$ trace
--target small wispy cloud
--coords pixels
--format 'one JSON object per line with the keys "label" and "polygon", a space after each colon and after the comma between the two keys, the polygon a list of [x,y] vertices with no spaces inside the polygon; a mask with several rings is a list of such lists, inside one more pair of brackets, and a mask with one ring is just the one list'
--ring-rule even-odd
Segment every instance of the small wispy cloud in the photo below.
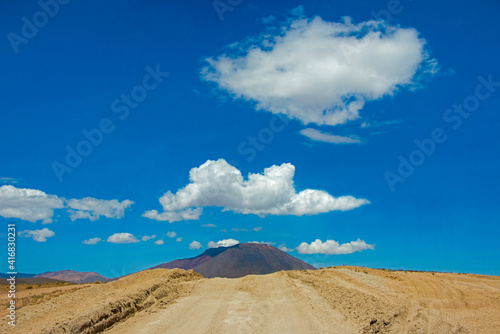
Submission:
{"label": "small wispy cloud", "polygon": [[107,242],[111,243],[122,244],[135,243],[140,241],[134,236],[130,233],[116,233],[112,235],[107,239]]}
{"label": "small wispy cloud", "polygon": [[360,139],[354,136],[347,137],[343,136],[335,135],[327,132],[323,132],[319,130],[311,128],[306,128],[300,131],[303,136],[307,137],[312,140],[322,142],[333,144],[359,144],[361,143]]}
{"label": "small wispy cloud", "polygon": [[94,245],[102,241],[102,239],[97,237],[93,238],[91,238],[87,240],[85,240],[81,243],[88,245]]}
{"label": "small wispy cloud", "polygon": [[294,250],[295,249],[291,249],[287,247],[285,243],[280,245],[279,244],[278,249],[279,249],[285,252],[293,252]]}
{"label": "small wispy cloud", "polygon": [[234,232],[245,232],[249,230],[245,228],[244,228],[232,228],[230,229]]}
{"label": "small wispy cloud", "polygon": [[201,243],[195,240],[189,244],[189,249],[200,249],[202,247]]}
{"label": "small wispy cloud", "polygon": [[304,17],[305,13],[304,7],[305,6],[301,5],[295,8],[290,11],[290,14],[295,17]]}
{"label": "small wispy cloud", "polygon": [[20,181],[20,179],[8,177],[0,177],[0,184],[18,184]]}
{"label": "small wispy cloud", "polygon": [[319,238],[309,244],[303,241],[297,248],[299,254],[324,254],[329,255],[350,254],[356,252],[360,252],[369,249],[373,250],[375,247],[375,245],[371,245],[362,240],[352,241],[348,243],[340,244],[334,240],[327,240],[323,243]]}
{"label": "small wispy cloud", "polygon": [[270,16],[263,17],[261,20],[262,23],[264,24],[268,24],[273,23],[276,19],[276,17],[272,15],[268,15]]}
{"label": "small wispy cloud", "polygon": [[261,244],[274,245],[276,244],[276,242],[262,241],[249,241],[249,243]]}
{"label": "small wispy cloud", "polygon": [[217,242],[211,241],[208,243],[208,247],[211,248],[225,247],[229,247],[234,245],[239,244],[239,241],[234,239],[224,239]]}
{"label": "small wispy cloud", "polygon": [[55,233],[47,228],[42,228],[44,229],[36,230],[26,230],[18,232],[18,236],[23,237],[27,237],[27,238],[31,237],[34,241],[39,242],[46,242],[47,238],[54,237]]}
{"label": "small wispy cloud", "polygon": [[366,121],[362,123],[361,124],[361,128],[374,128],[379,127],[388,126],[400,123],[403,121],[396,119],[395,120],[377,121],[376,120]]}

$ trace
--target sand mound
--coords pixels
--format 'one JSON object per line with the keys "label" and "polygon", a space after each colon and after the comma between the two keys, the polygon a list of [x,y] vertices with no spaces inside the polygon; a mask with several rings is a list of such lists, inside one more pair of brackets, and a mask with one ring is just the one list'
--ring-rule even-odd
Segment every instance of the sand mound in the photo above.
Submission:
{"label": "sand mound", "polygon": [[299,280],[312,287],[329,303],[333,310],[356,322],[363,333],[434,333],[447,334],[470,333],[500,333],[500,277],[480,275],[380,270],[357,267],[338,267],[312,271],[301,271],[285,272],[291,278]]}
{"label": "sand mound", "polygon": [[[154,305],[166,305],[186,292],[182,282],[197,280],[204,278],[199,273],[177,269],[156,269],[141,272],[128,276],[116,281],[105,284],[99,284],[54,298],[42,304],[24,307],[18,310],[17,317],[18,324],[13,332],[20,333],[43,334],[76,333],[98,333],[127,318],[139,311],[149,308]],[[7,332],[7,326],[4,322],[0,328],[1,332]]]}

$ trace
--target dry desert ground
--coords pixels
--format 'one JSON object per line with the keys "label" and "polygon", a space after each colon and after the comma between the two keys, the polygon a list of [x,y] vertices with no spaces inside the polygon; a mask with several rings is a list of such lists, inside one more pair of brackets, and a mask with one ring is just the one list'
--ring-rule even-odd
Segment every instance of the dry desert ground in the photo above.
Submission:
{"label": "dry desert ground", "polygon": [[[157,269],[140,272],[106,284],[98,284],[30,289],[21,291],[18,297],[34,304],[25,303],[17,312],[17,326],[13,329],[4,321],[0,326],[0,333],[106,333],[110,334],[171,333],[464,333],[500,333],[500,277],[465,274],[395,271],[343,266],[315,270],[285,271],[259,276],[252,275],[234,279],[222,278],[207,279],[194,272],[177,269]],[[0,299],[4,306],[6,300]],[[45,297],[36,298],[37,294]]]}

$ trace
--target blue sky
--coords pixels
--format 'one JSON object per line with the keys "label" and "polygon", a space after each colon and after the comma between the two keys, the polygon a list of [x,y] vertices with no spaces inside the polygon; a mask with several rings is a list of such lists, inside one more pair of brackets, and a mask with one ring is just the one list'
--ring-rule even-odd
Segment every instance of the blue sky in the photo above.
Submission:
{"label": "blue sky", "polygon": [[[17,271],[32,273],[68,269],[97,272],[108,277],[120,276],[179,258],[192,257],[211,246],[253,241],[269,242],[314,265],[323,266],[346,264],[376,267],[465,272],[500,275],[498,236],[500,232],[499,187],[500,47],[492,37],[500,34],[497,16],[499,5],[495,1],[461,2],[404,1],[218,1],[166,3],[158,1],[43,1],[4,2],[0,11],[1,49],[0,196],[0,221],[17,223]],[[67,157],[73,149],[80,157]]]}

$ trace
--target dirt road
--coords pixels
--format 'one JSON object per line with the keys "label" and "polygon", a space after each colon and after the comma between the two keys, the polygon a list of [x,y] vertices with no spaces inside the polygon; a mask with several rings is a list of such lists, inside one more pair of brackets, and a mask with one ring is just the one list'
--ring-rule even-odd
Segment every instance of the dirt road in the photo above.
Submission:
{"label": "dirt road", "polygon": [[196,285],[190,295],[182,298],[172,305],[153,313],[148,313],[139,317],[134,317],[114,327],[105,333],[113,334],[168,333],[287,333],[359,333],[359,328],[340,313],[333,310],[317,293],[313,288],[293,279],[282,273],[277,273],[272,275],[258,276],[249,276],[237,279],[216,278],[192,283],[183,283]]}

